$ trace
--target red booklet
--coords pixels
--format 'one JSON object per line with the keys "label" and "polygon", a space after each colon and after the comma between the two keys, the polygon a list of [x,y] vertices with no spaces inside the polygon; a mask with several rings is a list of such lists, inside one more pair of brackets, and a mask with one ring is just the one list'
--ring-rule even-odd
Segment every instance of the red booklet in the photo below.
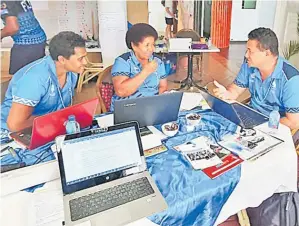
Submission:
{"label": "red booklet", "polygon": [[240,158],[232,154],[226,156],[222,159],[222,163],[221,163],[217,165],[206,168],[202,170],[204,173],[212,179],[216,178],[217,176],[221,175],[226,172],[243,162],[244,161]]}

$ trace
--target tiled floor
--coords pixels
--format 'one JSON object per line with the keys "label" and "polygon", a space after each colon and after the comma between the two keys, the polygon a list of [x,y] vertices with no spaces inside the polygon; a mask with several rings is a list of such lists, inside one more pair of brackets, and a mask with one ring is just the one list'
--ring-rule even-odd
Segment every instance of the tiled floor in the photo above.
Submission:
{"label": "tiled floor", "polygon": [[[201,84],[204,85],[216,79],[220,84],[227,85],[233,81],[237,74],[243,61],[246,48],[246,43],[242,42],[241,43],[237,42],[238,43],[231,43],[230,47],[225,49],[221,49],[220,53],[208,53],[204,54],[203,59],[203,74],[201,78],[199,75],[194,75],[195,80],[201,79],[203,80]],[[82,93],[76,93],[74,102],[78,103],[91,98],[96,97],[95,86],[95,82],[90,82],[89,84],[83,85]],[[177,75],[173,75],[169,77],[169,81],[175,80],[182,80],[187,76],[187,72]],[[243,100],[249,96],[248,91],[239,98],[239,100]],[[169,88],[174,88],[178,85],[169,82]],[[100,112],[99,108],[96,112]]]}

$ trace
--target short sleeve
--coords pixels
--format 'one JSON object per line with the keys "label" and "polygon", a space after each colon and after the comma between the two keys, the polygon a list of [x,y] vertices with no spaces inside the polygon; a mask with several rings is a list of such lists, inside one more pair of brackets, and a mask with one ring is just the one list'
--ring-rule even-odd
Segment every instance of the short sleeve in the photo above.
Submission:
{"label": "short sleeve", "polygon": [[160,61],[158,67],[157,71],[160,77],[160,79],[165,79],[168,75],[166,73],[165,66],[163,61]]}
{"label": "short sleeve", "polygon": [[111,72],[112,77],[119,76],[125,76],[130,77],[130,67],[129,63],[122,58],[121,57],[117,57],[112,67]]}
{"label": "short sleeve", "polygon": [[16,6],[17,2],[9,1],[2,1],[1,4],[1,18],[4,19],[9,16],[16,16],[17,18],[18,12],[17,8]]}
{"label": "short sleeve", "polygon": [[295,76],[293,76],[285,85],[282,98],[283,100],[283,104],[285,108],[287,113],[299,113],[299,87],[299,75]]}
{"label": "short sleeve", "polygon": [[244,61],[238,74],[235,80],[234,79],[234,84],[235,84],[240,87],[243,88],[248,88],[249,86],[249,79],[250,69],[246,61]]}
{"label": "short sleeve", "polygon": [[45,84],[46,81],[43,82],[43,80],[34,74],[30,74],[28,73],[24,75],[23,75],[12,88],[12,92],[13,102],[18,103],[32,107],[34,107],[40,102],[41,98],[45,95],[46,91]]}
{"label": "short sleeve", "polygon": [[166,0],[165,3],[165,8],[170,8],[171,10],[172,6],[172,1],[170,0]]}

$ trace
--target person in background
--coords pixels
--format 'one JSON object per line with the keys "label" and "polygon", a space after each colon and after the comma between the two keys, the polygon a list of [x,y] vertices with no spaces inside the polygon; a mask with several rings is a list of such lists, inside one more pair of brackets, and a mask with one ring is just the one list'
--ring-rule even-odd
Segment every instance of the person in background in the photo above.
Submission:
{"label": "person in background", "polygon": [[173,38],[173,34],[172,32],[174,21],[175,15],[173,11],[173,1],[171,0],[165,0],[164,6],[165,8],[165,18],[166,26],[165,35],[165,39],[168,40],[169,38]]}
{"label": "person in background", "polygon": [[38,21],[34,15],[31,3],[27,0],[20,1],[1,1],[1,18],[5,25],[3,29],[1,29],[1,40],[6,37],[11,36],[14,41],[14,44],[11,50],[10,57],[10,63],[9,74],[13,75],[21,68],[30,63],[45,56],[46,36],[45,32],[41,27]]}
{"label": "person in background", "polygon": [[278,110],[281,116],[280,122],[292,129],[299,129],[299,71],[282,57],[279,57],[278,46],[278,40],[276,34],[270,29],[261,27],[251,31],[248,36],[247,49],[244,62],[241,67],[240,71],[233,83],[226,88],[215,81],[217,88],[213,90],[215,95],[223,99],[231,100],[235,100],[247,89],[249,89],[251,96],[250,106],[260,112],[268,116],[272,110]]}
{"label": "person in background", "polygon": [[140,23],[132,26],[126,33],[126,41],[127,47],[132,51],[122,54],[121,56],[117,57],[111,70],[113,84],[115,93],[112,97],[110,111],[114,111],[114,101],[117,100],[123,99],[157,95],[167,91],[167,84],[165,68],[163,61],[158,57],[153,55],[155,48],[155,42],[158,37],[156,30],[150,25],[144,23]]}
{"label": "person in background", "polygon": [[72,32],[61,32],[52,38],[49,47],[50,56],[46,56],[27,65],[18,71],[13,77],[9,84],[4,101],[1,107],[1,132],[3,133],[8,130],[13,131],[18,131],[24,128],[31,126],[35,117],[59,110],[71,105],[74,94],[74,90],[77,80],[77,74],[82,72],[87,63],[85,58],[87,54],[85,47],[85,40],[80,36]]}

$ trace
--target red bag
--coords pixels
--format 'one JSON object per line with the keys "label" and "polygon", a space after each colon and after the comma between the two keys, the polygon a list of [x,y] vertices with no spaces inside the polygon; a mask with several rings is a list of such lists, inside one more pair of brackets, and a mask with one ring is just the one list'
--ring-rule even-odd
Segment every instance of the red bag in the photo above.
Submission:
{"label": "red bag", "polygon": [[109,83],[102,83],[100,90],[101,95],[104,102],[105,106],[108,112],[110,109],[111,101],[112,95],[113,97],[114,91],[113,84]]}

